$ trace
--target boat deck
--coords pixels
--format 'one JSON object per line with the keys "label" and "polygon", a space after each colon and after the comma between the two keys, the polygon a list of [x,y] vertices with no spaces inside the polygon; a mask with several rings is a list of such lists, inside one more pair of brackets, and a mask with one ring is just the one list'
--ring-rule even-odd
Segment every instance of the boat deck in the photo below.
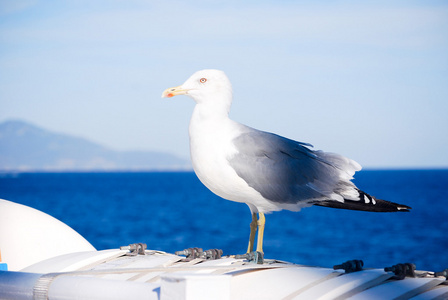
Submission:
{"label": "boat deck", "polygon": [[133,250],[118,250],[91,251],[67,254],[37,263],[18,272],[1,272],[5,273],[16,273],[18,281],[21,274],[27,274],[30,282],[35,282],[28,289],[35,299],[118,299],[135,297],[139,298],[163,300],[170,299],[386,299],[448,299],[448,285],[445,277],[429,272],[414,272],[413,277],[396,275],[392,272],[386,272],[382,269],[368,269],[347,273],[343,270],[335,270],[328,268],[305,266],[267,259],[261,265],[248,260],[231,257],[213,258],[190,258],[158,251],[145,250],[138,254]]}

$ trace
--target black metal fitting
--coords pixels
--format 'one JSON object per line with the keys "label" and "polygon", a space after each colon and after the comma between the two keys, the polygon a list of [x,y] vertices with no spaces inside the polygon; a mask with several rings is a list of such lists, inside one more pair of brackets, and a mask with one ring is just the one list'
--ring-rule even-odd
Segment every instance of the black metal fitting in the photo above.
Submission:
{"label": "black metal fitting", "polygon": [[446,269],[440,272],[436,272],[434,273],[434,277],[440,277],[438,276],[445,277],[448,281],[448,269]]}
{"label": "black metal fitting", "polygon": [[181,251],[176,251],[175,254],[177,255],[181,255],[186,256],[185,260],[189,261],[198,258],[200,258],[208,260],[220,259],[222,257],[223,251],[224,250],[218,249],[210,249],[205,251],[204,252],[202,248],[200,248],[194,247],[196,248],[191,248],[185,249]]}
{"label": "black metal fitting", "polygon": [[145,250],[147,249],[147,245],[144,243],[136,243],[126,246],[122,246],[121,245],[120,250],[129,250],[130,252],[126,254],[130,256],[142,255],[146,255]]}
{"label": "black metal fitting", "polygon": [[190,259],[195,259],[200,257],[203,250],[202,248],[195,247],[193,248],[188,248],[181,251],[176,251],[175,254],[177,255],[181,255],[186,256],[187,259],[192,260]]}
{"label": "black metal fitting", "polygon": [[395,274],[395,278],[401,280],[405,278],[406,277],[411,277],[415,278],[416,277],[415,272],[416,269],[416,265],[412,263],[405,263],[401,264],[397,264],[390,267],[383,268],[385,272],[392,272]]}
{"label": "black metal fitting", "polygon": [[223,250],[219,249],[210,249],[205,251],[200,254],[200,257],[208,260],[212,260],[221,258],[223,253]]}
{"label": "black metal fitting", "polygon": [[252,262],[256,264],[262,264],[264,263],[264,259],[263,254],[262,252],[254,251],[252,252],[240,255],[235,255],[235,258],[238,259],[246,259],[250,262]]}
{"label": "black metal fitting", "polygon": [[335,270],[342,269],[346,272],[344,273],[350,273],[354,272],[361,271],[364,264],[362,260],[350,260],[338,265],[334,265],[333,268]]}

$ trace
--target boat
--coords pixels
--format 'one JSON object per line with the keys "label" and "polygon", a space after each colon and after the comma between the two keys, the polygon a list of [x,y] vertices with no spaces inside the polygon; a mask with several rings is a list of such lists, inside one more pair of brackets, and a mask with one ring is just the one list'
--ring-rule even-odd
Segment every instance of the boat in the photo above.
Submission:
{"label": "boat", "polygon": [[41,211],[6,200],[0,200],[0,299],[155,299],[159,300],[186,299],[319,299],[448,299],[448,270],[437,272],[415,270],[415,266],[409,263],[399,264],[385,268],[364,268],[362,261],[357,260],[345,262],[330,268],[300,265],[273,259],[265,259],[257,255],[224,255],[220,249],[190,248],[174,253],[148,249],[145,243],[137,243],[123,246],[118,249],[96,250],[88,241],[67,225]]}

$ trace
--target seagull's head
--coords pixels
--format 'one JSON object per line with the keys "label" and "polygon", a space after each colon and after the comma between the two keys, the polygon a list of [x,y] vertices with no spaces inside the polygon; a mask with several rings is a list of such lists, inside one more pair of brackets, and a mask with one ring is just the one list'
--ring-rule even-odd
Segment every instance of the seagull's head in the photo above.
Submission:
{"label": "seagull's head", "polygon": [[205,69],[207,70],[202,70],[195,73],[180,86],[169,88],[163,92],[162,97],[172,97],[178,95],[187,95],[194,99],[197,103],[201,103],[209,101],[218,101],[218,99],[226,100],[231,102],[232,94],[232,87],[229,80],[223,71],[211,69]]}

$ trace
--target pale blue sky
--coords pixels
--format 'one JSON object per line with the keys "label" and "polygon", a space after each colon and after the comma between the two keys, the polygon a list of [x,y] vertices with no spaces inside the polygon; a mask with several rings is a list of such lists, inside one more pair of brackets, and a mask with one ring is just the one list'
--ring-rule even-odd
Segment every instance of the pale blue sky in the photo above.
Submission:
{"label": "pale blue sky", "polygon": [[68,1],[0,0],[0,121],[22,119],[51,130],[81,136],[118,150],[152,150],[168,152],[189,158],[188,123],[194,104],[193,100],[183,96],[167,100],[159,98],[165,88],[181,84],[195,71],[206,68],[224,69],[233,84],[235,98],[230,117],[250,126],[313,144],[315,148],[342,154],[356,160],[365,167],[448,167],[448,2],[444,1],[193,1]]}

